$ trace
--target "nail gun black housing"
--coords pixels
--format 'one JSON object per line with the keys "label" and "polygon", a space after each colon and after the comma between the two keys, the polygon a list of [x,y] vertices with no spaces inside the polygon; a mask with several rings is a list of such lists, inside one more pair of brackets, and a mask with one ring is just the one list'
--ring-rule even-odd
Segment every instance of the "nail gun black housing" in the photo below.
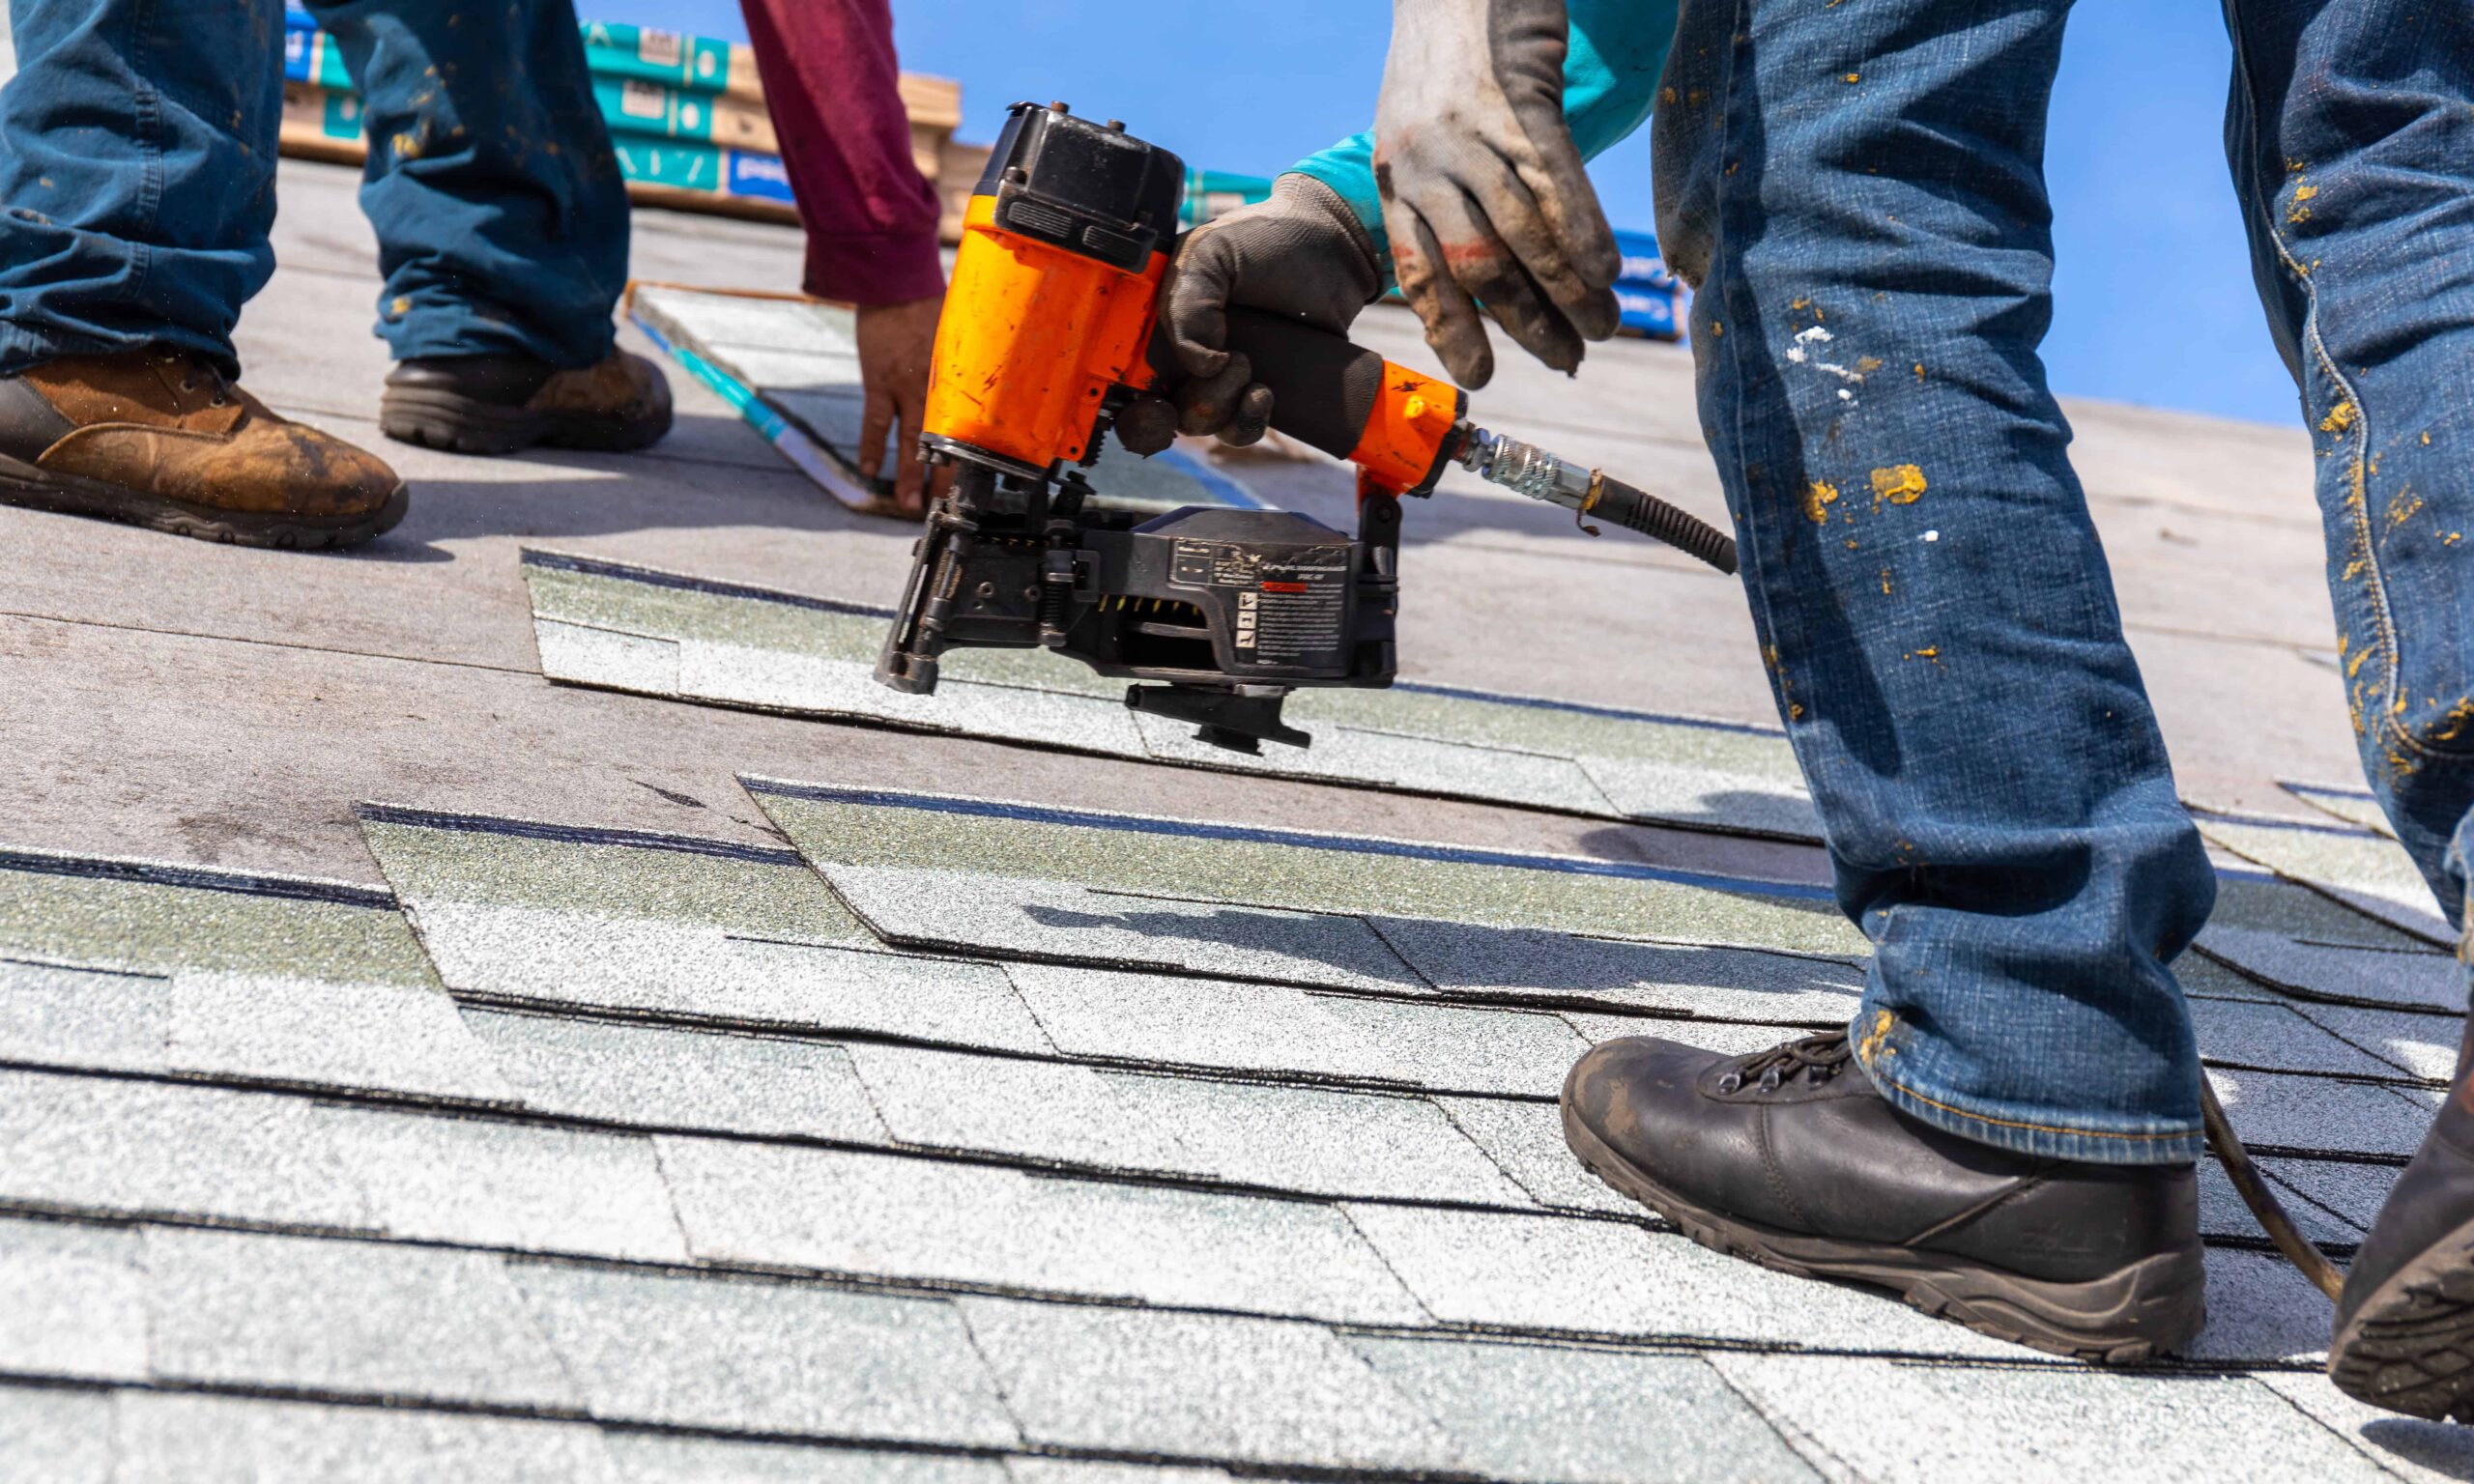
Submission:
{"label": "nail gun black housing", "polygon": [[1005,230],[1075,251],[1128,271],[1137,271],[1176,234],[1185,171],[1179,157],[1131,137],[1121,128],[1093,124],[1057,107],[1021,102],[1015,104],[973,194],[995,197],[995,222]]}

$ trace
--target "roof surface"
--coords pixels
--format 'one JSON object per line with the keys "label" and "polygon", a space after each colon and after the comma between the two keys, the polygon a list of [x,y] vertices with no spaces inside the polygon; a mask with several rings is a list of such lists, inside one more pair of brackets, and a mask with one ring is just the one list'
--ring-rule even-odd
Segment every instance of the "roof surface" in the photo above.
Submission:
{"label": "roof surface", "polygon": [[[2104,1374],[1980,1338],[1879,1298],[1719,1260],[1588,1178],[1562,1149],[1553,1093],[1592,1041],[1646,1030],[1738,1049],[1845,1018],[1866,946],[1832,911],[1734,586],[1673,556],[1463,485],[1410,512],[1403,666],[1424,689],[1303,705],[1319,746],[1281,774],[1209,768],[1065,672],[961,666],[947,710],[906,714],[863,680],[874,618],[900,586],[909,532],[844,512],[683,374],[678,431],[650,455],[463,460],[378,441],[373,249],[344,169],[285,165],[276,278],[243,326],[246,385],[277,407],[382,450],[417,486],[406,525],[360,554],[320,557],[221,549],[5,509],[0,536],[24,555],[0,581],[0,755],[18,759],[0,869],[0,1479],[1190,1481],[1230,1477],[1642,1480],[2465,1477],[2474,1456],[2456,1432],[2359,1410],[2316,1374],[2328,1315],[2206,1168],[2211,1325],[2188,1362]],[[2184,969],[2212,1078],[2305,1224],[2341,1251],[2356,1241],[2444,1088],[2459,1027],[2444,936],[2351,780],[2300,434],[2076,404],[2081,452],[2142,662],[2227,875],[2220,915]],[[1508,361],[1485,414],[1718,514],[1681,350],[1625,341],[1567,384]],[[646,212],[635,242],[642,278],[787,290],[799,261],[794,233]],[[1211,461],[1273,502],[1337,511],[1346,481],[1322,462]],[[1420,360],[1413,322],[1380,310],[1362,336]]]}

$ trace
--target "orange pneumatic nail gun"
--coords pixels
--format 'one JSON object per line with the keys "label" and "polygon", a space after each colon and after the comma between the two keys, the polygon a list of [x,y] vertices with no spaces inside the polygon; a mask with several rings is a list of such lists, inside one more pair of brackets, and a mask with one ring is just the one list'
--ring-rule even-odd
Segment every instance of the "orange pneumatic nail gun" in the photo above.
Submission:
{"label": "orange pneumatic nail gun", "polygon": [[1227,343],[1274,391],[1274,428],[1358,466],[1360,533],[1353,539],[1301,513],[1191,506],[1154,517],[1094,505],[1081,472],[1118,412],[1174,362],[1154,345],[1156,296],[1172,248],[1185,167],[1176,156],[1051,105],[1016,104],[971,200],[937,335],[921,443],[930,461],[959,465],[952,491],[933,505],[877,676],[896,690],[933,692],[942,651],[962,646],[1048,647],[1131,680],[1130,708],[1196,724],[1202,740],[1252,754],[1264,739],[1303,747],[1309,737],[1280,720],[1283,699],[1296,686],[1387,687],[1395,677],[1399,496],[1427,495],[1452,462],[1517,492],[1660,538],[1728,573],[1736,569],[1731,538],[1634,487],[1468,423],[1466,393],[1326,332],[1270,315],[1231,311]]}

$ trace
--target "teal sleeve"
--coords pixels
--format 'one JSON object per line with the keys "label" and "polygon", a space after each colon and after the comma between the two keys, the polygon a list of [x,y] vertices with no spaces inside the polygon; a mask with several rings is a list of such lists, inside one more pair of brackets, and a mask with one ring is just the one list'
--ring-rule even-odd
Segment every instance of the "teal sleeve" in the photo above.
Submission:
{"label": "teal sleeve", "polygon": [[[1633,132],[1650,117],[1660,73],[1677,25],[1677,0],[1568,0],[1569,33],[1566,66],[1565,113],[1583,157],[1592,159]],[[1322,180],[1347,202],[1375,243],[1389,283],[1389,248],[1371,165],[1371,130],[1361,132],[1300,161],[1291,170]]]}

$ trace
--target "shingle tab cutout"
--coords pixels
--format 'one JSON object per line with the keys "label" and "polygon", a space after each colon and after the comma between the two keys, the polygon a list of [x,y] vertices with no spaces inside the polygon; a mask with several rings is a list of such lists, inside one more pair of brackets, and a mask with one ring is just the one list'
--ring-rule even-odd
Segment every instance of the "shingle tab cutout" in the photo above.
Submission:
{"label": "shingle tab cutout", "polygon": [[524,565],[544,671],[554,679],[660,697],[1023,742],[1163,762],[1314,779],[1621,819],[1653,820],[1813,841],[1819,830],[1783,734],[1769,729],[1408,681],[1378,692],[1306,689],[1291,696],[1285,714],[1315,736],[1311,749],[1268,748],[1254,757],[1198,743],[1191,727],[1127,711],[1123,684],[1043,651],[959,650],[945,657],[935,696],[910,696],[882,687],[872,674],[891,613],[860,597],[808,597],[556,553],[529,551]]}

